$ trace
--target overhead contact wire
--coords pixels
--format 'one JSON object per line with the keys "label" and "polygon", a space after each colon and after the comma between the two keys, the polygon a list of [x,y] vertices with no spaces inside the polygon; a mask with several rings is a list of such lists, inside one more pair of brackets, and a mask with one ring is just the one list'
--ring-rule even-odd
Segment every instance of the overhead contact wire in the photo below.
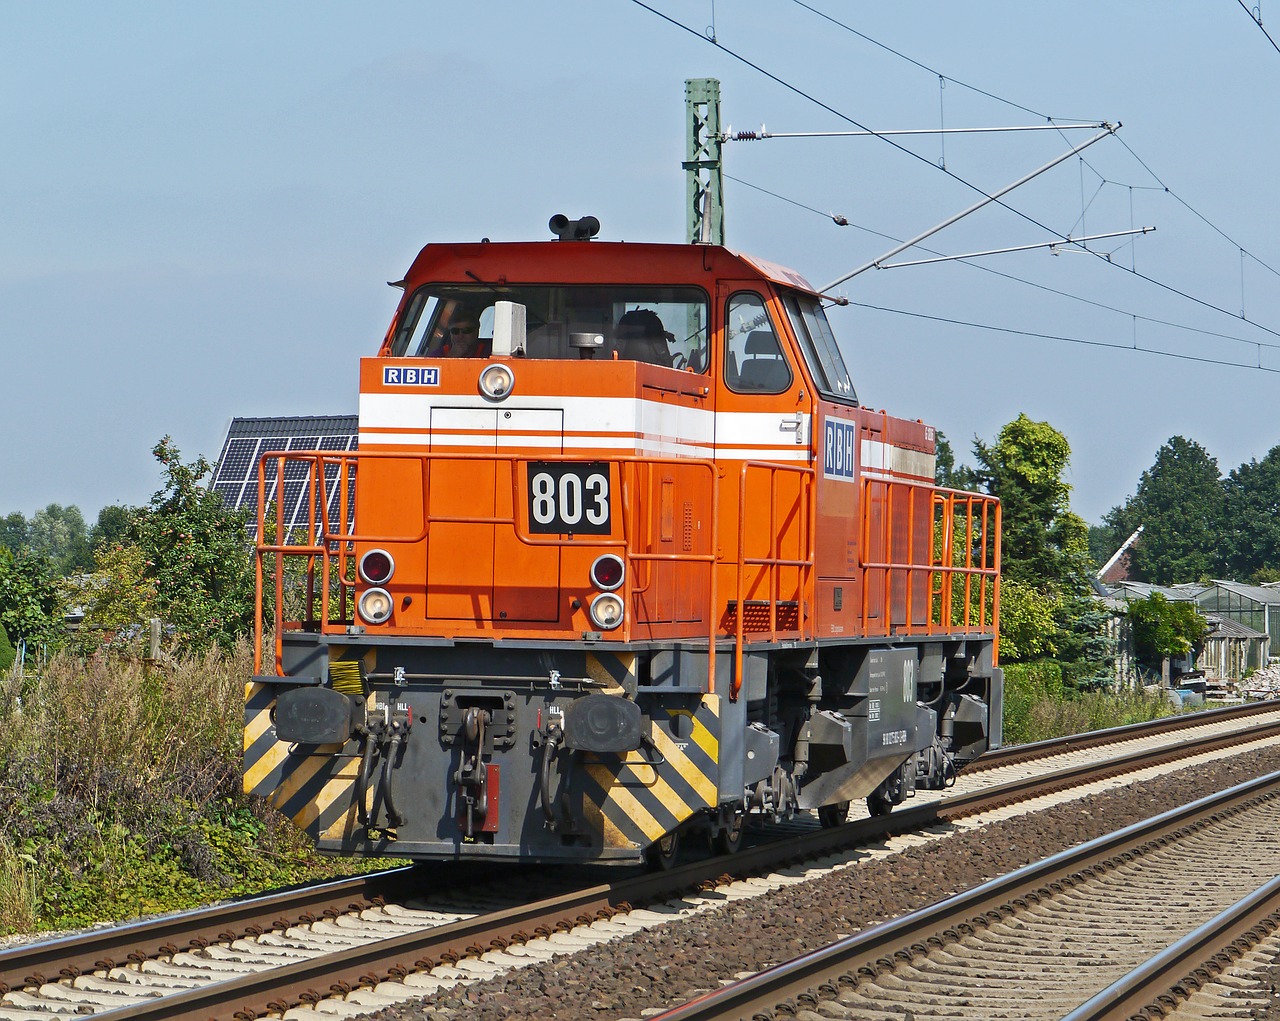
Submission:
{"label": "overhead contact wire", "polygon": [[[641,0],[631,0],[634,4],[687,33],[709,43],[727,55],[763,75],[780,86],[888,144],[914,159],[942,173],[1001,207],[1063,241],[1070,241],[1069,236],[1048,226],[1032,216],[991,195],[976,185],[867,126],[721,43],[693,29]],[[1128,268],[1112,260],[1108,254],[1095,252],[1085,247],[1085,251],[1108,264],[1201,306],[1242,321],[1273,336],[1280,337],[1280,332],[1238,315],[1207,300],[1198,298],[1174,286]],[[1122,145],[1137,159],[1136,153],[1120,139]],[[1139,159],[1142,164],[1155,179],[1160,179]],[[1113,129],[1113,136],[1118,137]]]}
{"label": "overhead contact wire", "polygon": [[[1249,346],[1280,350],[1280,344],[1253,340],[1140,314],[1005,272],[968,260],[957,260],[965,267],[987,273],[1035,289],[1140,321],[1200,335],[1229,341]],[[857,230],[893,243],[901,243],[903,239],[848,220],[844,217],[823,211],[800,201],[725,173],[726,178],[751,189],[833,221],[842,226],[849,226]],[[917,247],[926,252],[940,256],[945,254],[921,244]]]}
{"label": "overhead contact wire", "polygon": [[[1048,122],[1076,120],[1072,118],[1057,118],[949,76],[873,38],[801,0],[792,0],[795,4],[838,27],[920,69],[991,99],[1030,114],[1043,118]],[[1231,244],[1275,275],[1280,276],[1280,272],[1251,253],[1166,185],[1164,181],[1138,156],[1123,138],[1116,135],[1121,144],[1158,183],[1163,190]],[[1267,33],[1260,20],[1255,18],[1243,0],[1237,0],[1275,47],[1275,40]],[[1110,181],[1081,155],[1080,161],[1104,183],[1118,183]],[[1154,279],[1138,274],[1135,265],[1129,268],[1131,273],[1160,286],[1167,286]],[[1238,317],[1275,335],[1280,334],[1249,320],[1242,314]],[[1229,315],[1234,315],[1229,311],[1206,302],[1208,307]],[[1099,253],[1091,253],[1110,262],[1109,258]],[[1170,288],[1176,293],[1182,294],[1175,288]],[[1194,301],[1200,300],[1183,295]]]}
{"label": "overhead contact wire", "polygon": [[679,29],[713,46],[730,57],[751,68],[787,90],[803,98],[840,119],[866,132],[912,158],[944,174],[959,184],[1063,241],[1070,241],[1068,236],[1052,228],[1026,213],[993,196],[978,186],[895,141],[784,79],[716,40],[711,39],[641,0],[631,0],[631,2]]}
{"label": "overhead contact wire", "polygon": [[1033,338],[1050,340],[1122,351],[1132,351],[1193,362],[1274,373],[1280,373],[1280,368],[1267,367],[1260,364],[1248,364],[1136,346],[1136,336],[1132,346],[1061,335],[1049,334],[960,320],[951,318],[851,301],[850,305],[861,308],[952,325]]}
{"label": "overhead contact wire", "polygon": [[847,24],[800,0],[793,0],[794,3],[836,26],[893,55],[919,68],[971,91],[1016,109],[1050,121],[1078,121],[1089,124],[1093,119],[1053,117],[945,74],[867,35]]}
{"label": "overhead contact wire", "polygon": [[1256,17],[1243,0],[1237,0],[1240,5],[1263,33],[1274,48],[1280,53],[1280,46],[1277,42],[1264,27],[1260,16]]}

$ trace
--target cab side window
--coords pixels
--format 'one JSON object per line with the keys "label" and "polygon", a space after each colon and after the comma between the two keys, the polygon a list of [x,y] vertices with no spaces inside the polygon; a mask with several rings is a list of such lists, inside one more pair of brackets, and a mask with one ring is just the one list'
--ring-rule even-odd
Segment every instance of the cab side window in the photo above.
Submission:
{"label": "cab side window", "polygon": [[761,296],[753,292],[738,292],[728,299],[726,314],[724,379],[729,389],[739,393],[778,394],[790,388],[793,375]]}

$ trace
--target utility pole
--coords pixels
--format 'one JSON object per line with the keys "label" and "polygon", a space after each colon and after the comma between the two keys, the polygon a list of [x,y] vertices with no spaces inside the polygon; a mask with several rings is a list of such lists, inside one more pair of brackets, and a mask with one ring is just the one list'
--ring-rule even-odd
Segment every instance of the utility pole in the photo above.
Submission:
{"label": "utility pole", "polygon": [[682,164],[687,176],[688,242],[723,245],[725,240],[722,177],[720,103],[719,81],[715,79],[691,79],[685,81],[687,121],[686,159]]}

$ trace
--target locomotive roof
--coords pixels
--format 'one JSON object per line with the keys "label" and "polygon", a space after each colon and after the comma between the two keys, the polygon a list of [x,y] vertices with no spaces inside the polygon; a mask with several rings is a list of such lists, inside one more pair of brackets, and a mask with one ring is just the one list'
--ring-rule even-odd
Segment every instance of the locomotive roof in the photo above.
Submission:
{"label": "locomotive roof", "polygon": [[700,244],[672,244],[553,240],[530,242],[432,243],[421,249],[404,281],[411,288],[430,281],[525,283],[623,283],[710,286],[718,279],[761,279],[816,294],[816,290],[798,271],[720,246]]}

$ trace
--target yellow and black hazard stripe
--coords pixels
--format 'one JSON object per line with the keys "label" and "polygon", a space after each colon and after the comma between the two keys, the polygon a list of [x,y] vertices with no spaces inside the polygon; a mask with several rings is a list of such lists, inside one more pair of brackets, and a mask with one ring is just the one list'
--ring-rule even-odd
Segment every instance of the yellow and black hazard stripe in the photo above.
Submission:
{"label": "yellow and black hazard stripe", "polygon": [[349,839],[357,824],[354,794],[360,762],[353,750],[335,746],[296,746],[276,738],[271,712],[280,689],[277,685],[249,682],[245,692],[244,761],[243,787],[246,793],[262,796],[315,839]]}
{"label": "yellow and black hazard stripe", "polygon": [[637,655],[633,653],[594,652],[586,655],[586,675],[600,685],[602,693],[611,694],[634,693],[637,688]]}
{"label": "yellow and black hazard stripe", "polygon": [[[720,728],[720,697],[705,694],[696,709],[666,709],[667,727],[656,721],[651,727],[650,744],[639,751],[616,757],[602,755],[588,758],[584,765],[583,814],[587,824],[597,831],[603,846],[644,848],[676,828],[700,809],[716,806]],[[677,716],[688,716],[692,732],[684,739],[674,737],[669,723]]]}
{"label": "yellow and black hazard stripe", "polygon": [[244,788],[247,793],[262,796],[316,840],[326,837],[341,839],[355,828],[355,808],[353,795],[360,759],[337,746],[297,746],[276,739],[270,714],[278,689],[273,685],[252,683],[247,686],[244,740]]}

